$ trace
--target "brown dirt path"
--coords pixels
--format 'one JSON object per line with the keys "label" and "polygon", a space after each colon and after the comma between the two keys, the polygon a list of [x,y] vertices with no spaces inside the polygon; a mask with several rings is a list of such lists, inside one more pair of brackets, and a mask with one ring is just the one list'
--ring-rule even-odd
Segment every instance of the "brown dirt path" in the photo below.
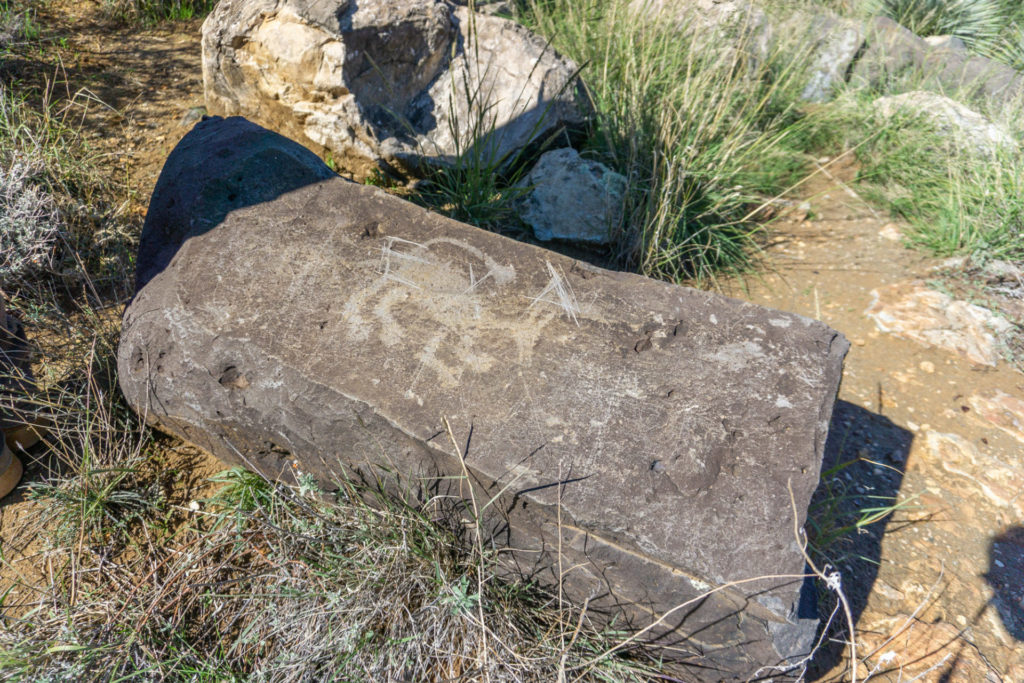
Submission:
{"label": "brown dirt path", "polygon": [[[854,166],[841,160],[805,187],[811,203],[811,220],[778,223],[765,257],[769,270],[757,279],[731,285],[730,294],[761,304],[821,319],[846,335],[853,342],[846,363],[827,456],[832,462],[861,461],[841,472],[834,482],[853,498],[841,504],[848,509],[888,504],[869,496],[897,496],[909,506],[829,549],[843,573],[843,584],[855,607],[860,657],[868,656],[860,676],[874,669],[874,680],[907,681],[920,674],[923,681],[1024,681],[1024,442],[978,414],[979,404],[971,398],[1001,392],[1024,400],[1024,375],[1003,361],[995,368],[974,363],[959,355],[881,332],[865,312],[873,302],[873,289],[912,280],[935,280],[938,261],[901,245],[893,231],[901,227],[861,200],[846,182],[854,176]],[[822,675],[827,680],[841,679],[845,661]]]}
{"label": "brown dirt path", "polygon": [[[876,680],[1024,682],[1024,443],[979,415],[978,403],[970,399],[1000,391],[1024,401],[1024,375],[1004,363],[989,369],[959,356],[880,332],[865,313],[876,287],[914,279],[933,280],[936,261],[893,241],[891,220],[853,196],[843,182],[852,178],[852,166],[839,162],[807,184],[813,219],[799,222],[776,222],[773,242],[766,250],[767,271],[760,277],[725,285],[730,295],[824,320],[852,340],[828,449],[828,464],[856,461],[831,478],[832,499],[840,492],[839,512],[886,504],[894,497],[911,505],[827,548],[826,554],[843,572],[843,587],[853,603],[857,627],[861,677],[873,669]],[[86,136],[107,156],[112,173],[125,173],[140,217],[167,154],[188,129],[180,120],[193,108],[203,105],[198,21],[153,29],[115,28],[97,20],[99,3],[49,4],[46,19],[51,30],[68,37],[67,47],[58,47],[69,92],[85,88],[96,97],[82,121]],[[835,646],[820,657],[818,676],[826,680],[844,679],[846,650]],[[27,501],[7,506],[1,526],[5,534],[25,512]],[[827,505],[830,496],[823,485],[817,505]]]}

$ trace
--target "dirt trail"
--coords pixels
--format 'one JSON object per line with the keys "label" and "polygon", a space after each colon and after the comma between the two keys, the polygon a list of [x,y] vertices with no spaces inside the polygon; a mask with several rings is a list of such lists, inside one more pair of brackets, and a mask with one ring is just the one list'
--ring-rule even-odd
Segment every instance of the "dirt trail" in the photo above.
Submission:
{"label": "dirt trail", "polygon": [[[858,656],[868,655],[868,667],[879,665],[875,680],[909,680],[919,673],[924,681],[1024,681],[1024,443],[979,415],[970,398],[999,391],[1024,400],[1024,375],[1005,364],[990,369],[953,354],[880,332],[866,314],[874,288],[903,281],[934,278],[934,261],[893,241],[891,219],[859,200],[844,182],[852,178],[852,166],[841,160],[806,185],[814,217],[804,221],[778,221],[766,254],[767,269],[761,277],[727,285],[727,293],[765,305],[818,318],[844,333],[852,342],[828,446],[827,465],[856,460],[831,480],[832,497],[841,492],[840,512],[887,504],[892,497],[911,502],[885,521],[870,525],[827,551],[843,572],[843,586],[852,601],[860,640]],[[188,129],[181,118],[203,104],[198,21],[151,30],[119,29],[95,22],[99,5],[85,2],[71,7],[50,6],[50,21],[59,23],[70,44],[61,51],[69,89],[88,88],[105,106],[92,105],[83,125],[93,144],[108,156],[113,173],[126,173],[142,212],[167,154]],[[818,675],[826,679],[840,678],[845,650],[833,648],[820,658]],[[25,511],[26,501],[0,507],[0,529],[6,535]],[[824,485],[816,500],[825,506],[830,497]]]}
{"label": "dirt trail", "polygon": [[970,397],[1000,392],[1024,398],[1024,375],[1003,362],[995,368],[978,365],[958,355],[880,332],[865,312],[873,302],[872,289],[911,280],[933,280],[939,261],[899,245],[892,219],[862,201],[847,183],[854,174],[852,165],[841,160],[805,187],[811,203],[811,220],[777,223],[766,256],[768,270],[759,279],[733,285],[728,293],[764,305],[821,319],[846,335],[853,344],[847,358],[827,456],[832,463],[863,459],[842,472],[835,484],[854,497],[842,503],[847,510],[888,504],[869,496],[895,496],[910,503],[887,520],[855,533],[851,547],[839,542],[830,554],[864,555],[838,563],[855,610],[862,656],[878,648],[869,662],[891,672],[878,680],[908,680],[936,665],[921,681],[1024,681],[1024,489],[1024,443],[979,415]]}

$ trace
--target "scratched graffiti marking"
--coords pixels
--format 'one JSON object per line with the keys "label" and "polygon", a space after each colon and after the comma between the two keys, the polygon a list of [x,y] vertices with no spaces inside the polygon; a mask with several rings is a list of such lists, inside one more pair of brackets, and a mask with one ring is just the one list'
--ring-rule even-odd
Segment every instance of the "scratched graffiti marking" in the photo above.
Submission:
{"label": "scratched graffiti marking", "polygon": [[341,312],[348,340],[360,343],[377,343],[389,349],[415,348],[416,367],[405,395],[409,399],[420,400],[415,390],[425,382],[432,381],[449,388],[458,386],[465,373],[477,374],[507,366],[513,360],[520,366],[529,364],[533,349],[546,325],[560,313],[555,307],[523,305],[522,298],[509,286],[517,280],[513,266],[500,264],[472,245],[452,238],[437,238],[421,243],[386,236],[382,241],[381,255],[370,282],[347,299]]}

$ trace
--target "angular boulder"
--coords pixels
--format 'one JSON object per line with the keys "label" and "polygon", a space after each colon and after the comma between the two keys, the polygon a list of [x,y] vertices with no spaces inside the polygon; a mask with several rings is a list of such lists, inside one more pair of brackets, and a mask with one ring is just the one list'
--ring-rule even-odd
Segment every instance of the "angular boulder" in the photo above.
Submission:
{"label": "angular boulder", "polygon": [[544,241],[555,239],[594,244],[607,244],[611,242],[622,219],[627,182],[625,177],[597,161],[582,158],[575,149],[565,148],[544,153],[520,184],[529,189],[522,202],[521,217],[533,230],[538,239]]}
{"label": "angular boulder", "polygon": [[481,524],[511,568],[553,586],[560,581],[566,598],[598,621],[615,618],[616,628],[649,629],[641,635],[687,670],[687,680],[745,680],[762,666],[782,664],[810,650],[818,621],[803,580],[804,560],[792,530],[803,523],[814,490],[847,341],[820,322],[703,292],[592,266],[441,217],[379,190],[337,178],[315,181],[267,201],[234,208],[216,222],[173,212],[193,196],[224,192],[224,178],[210,171],[209,159],[228,153],[251,174],[243,180],[256,185],[280,173],[273,164],[246,163],[249,143],[300,157],[290,142],[241,119],[202,121],[172,153],[154,191],[143,239],[163,241],[177,252],[137,293],[125,314],[118,361],[121,386],[130,404],[152,423],[224,458],[290,482],[295,465],[327,484],[355,474],[414,500],[475,496],[487,513]]}
{"label": "angular boulder", "polygon": [[836,88],[844,84],[849,69],[863,46],[865,38],[862,23],[855,21],[823,14],[815,16],[809,20],[801,17],[796,20],[807,21],[807,37],[811,44],[809,59],[810,63],[807,75],[807,83],[801,94],[803,99],[814,102],[823,102],[831,99]]}
{"label": "angular boulder", "polygon": [[573,63],[557,55],[543,40],[509,19],[471,12],[438,0],[222,0],[203,23],[203,75],[207,106],[213,114],[243,115],[279,131],[330,157],[340,172],[362,179],[378,171],[418,175],[424,167],[452,163],[461,156],[475,163],[496,166],[523,149],[546,142],[560,131],[581,126],[585,101]]}

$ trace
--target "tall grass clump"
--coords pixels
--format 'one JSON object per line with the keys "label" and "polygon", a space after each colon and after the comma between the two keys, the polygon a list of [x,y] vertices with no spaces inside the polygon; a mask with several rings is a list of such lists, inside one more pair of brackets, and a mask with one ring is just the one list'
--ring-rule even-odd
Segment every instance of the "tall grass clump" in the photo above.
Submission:
{"label": "tall grass clump", "polygon": [[628,178],[629,189],[619,247],[620,259],[647,275],[678,281],[693,278],[709,278],[722,271],[741,268],[749,263],[759,226],[750,219],[765,199],[783,191],[803,169],[801,114],[797,105],[803,82],[800,77],[806,56],[793,46],[775,47],[767,53],[757,50],[758,27],[745,18],[724,30],[733,36],[716,35],[716,29],[663,17],[652,21],[625,1],[577,0],[529,0],[519,18],[552,41],[554,47],[584,66],[582,74],[596,110],[588,151]]}
{"label": "tall grass clump", "polygon": [[[36,586],[40,599],[17,617],[18,629],[0,629],[0,681],[56,680],[381,681],[491,680],[496,681],[648,681],[652,667],[608,652],[615,634],[602,633],[560,611],[554,598],[532,587],[495,580],[494,556],[474,552],[450,524],[438,524],[438,508],[407,507],[365,486],[344,481],[337,496],[324,494],[307,481],[294,488],[271,483],[239,467],[215,477],[217,488],[200,500],[163,499],[133,488],[145,505],[103,507],[108,513],[87,518],[97,524],[86,537],[48,534],[47,556],[61,571],[50,586]],[[47,503],[68,514],[87,509],[54,497],[52,487],[39,487]],[[136,459],[135,476],[145,482],[145,468]]]}
{"label": "tall grass clump", "polygon": [[975,53],[997,60],[1018,70],[1024,70],[1024,6],[1017,0],[867,0],[861,8],[867,13],[887,16],[920,36],[951,35],[958,37]]}
{"label": "tall grass clump", "polygon": [[872,127],[857,152],[861,167],[858,178],[869,198],[910,223],[908,241],[940,256],[973,255],[983,262],[991,258],[1024,260],[1024,154],[1019,143],[1015,146],[1003,146],[987,152],[969,149],[951,142],[949,131],[940,131],[919,117],[904,117],[887,125],[865,116],[861,123]]}
{"label": "tall grass clump", "polygon": [[1019,71],[1024,72],[1024,4],[1016,0],[1003,0],[1002,4],[1005,14],[1005,19],[1002,30],[996,40],[983,51],[985,55],[1002,62]]}
{"label": "tall grass clump", "polygon": [[995,39],[1002,28],[1005,14],[999,0],[869,0],[868,8],[871,13],[887,16],[920,36],[951,35],[958,37],[970,46],[988,43]]}
{"label": "tall grass clump", "polygon": [[35,12],[33,8],[20,6],[7,0],[0,0],[0,60],[2,60],[4,52],[15,46],[38,37],[39,29],[35,19]]}

